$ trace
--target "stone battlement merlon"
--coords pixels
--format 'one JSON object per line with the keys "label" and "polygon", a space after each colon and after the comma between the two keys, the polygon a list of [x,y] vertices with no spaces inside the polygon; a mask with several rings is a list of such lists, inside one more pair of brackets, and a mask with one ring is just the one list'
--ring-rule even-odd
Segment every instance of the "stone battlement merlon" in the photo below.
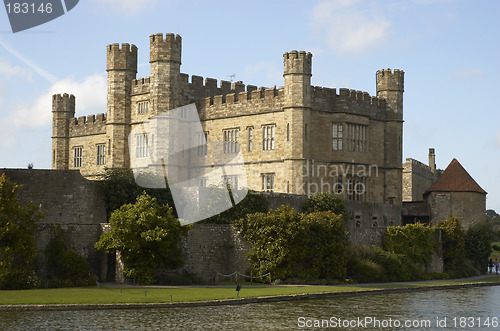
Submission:
{"label": "stone battlement merlon", "polygon": [[182,39],[181,36],[170,33],[165,34],[165,36],[161,33],[159,33],[150,35],[150,62],[163,61],[176,62],[180,64],[181,62]]}
{"label": "stone battlement merlon", "polygon": [[107,71],[114,70],[128,70],[137,72],[137,57],[138,51],[136,46],[132,44],[124,43],[121,44],[115,43],[107,46]]}
{"label": "stone battlement merlon", "polygon": [[65,93],[63,94],[54,94],[52,98],[52,107],[53,111],[67,111],[74,112],[75,110],[75,97],[76,96]]}
{"label": "stone battlement merlon", "polygon": [[372,106],[378,107],[385,110],[386,104],[386,100],[376,97],[370,96],[367,92],[350,89],[344,88],[340,88],[338,98],[341,101],[349,101],[356,102],[361,105]]}
{"label": "stone battlement merlon", "polygon": [[95,115],[82,116],[71,118],[69,122],[69,131],[71,136],[86,136],[98,134],[105,134],[106,130],[106,115],[102,113]]}
{"label": "stone battlement merlon", "polygon": [[392,70],[389,68],[387,69],[378,70],[376,74],[377,80],[376,78],[377,91],[385,90],[386,91],[397,91],[404,92],[404,71],[397,69]]}
{"label": "stone battlement merlon", "polygon": [[100,113],[96,115],[90,115],[84,116],[74,117],[70,124],[77,126],[77,125],[94,124],[106,123],[106,116],[104,113]]}
{"label": "stone battlement merlon", "polygon": [[150,91],[150,77],[145,77],[147,78],[141,78],[132,80],[132,94],[140,94],[149,93]]}
{"label": "stone battlement merlon", "polygon": [[284,75],[291,74],[304,74],[311,75],[312,71],[312,54],[309,52],[301,51],[299,52],[295,50],[294,51],[283,53],[284,63]]}
{"label": "stone battlement merlon", "polygon": [[275,102],[277,97],[282,97],[283,93],[283,89],[281,88],[277,89],[275,85],[274,87],[270,88],[261,87],[257,89],[251,89],[247,91],[244,91],[237,93],[234,92],[223,95],[217,95],[209,97],[204,98],[201,102],[202,105],[207,108],[211,106],[220,107],[224,105],[239,103],[245,103],[251,101],[261,100],[264,102]]}

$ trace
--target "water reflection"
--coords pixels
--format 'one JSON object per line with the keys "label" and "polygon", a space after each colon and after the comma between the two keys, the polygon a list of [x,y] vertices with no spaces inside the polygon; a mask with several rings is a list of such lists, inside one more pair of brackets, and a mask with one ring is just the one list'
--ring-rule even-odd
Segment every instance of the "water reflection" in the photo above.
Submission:
{"label": "water reflection", "polygon": [[[307,329],[306,325],[314,325],[315,321],[327,320],[329,324],[331,321],[363,319],[369,317],[383,321],[428,320],[431,324],[418,327],[385,327],[386,330],[454,330],[453,317],[475,317],[474,326],[468,330],[490,330],[497,329],[492,325],[488,328],[484,323],[487,317],[500,319],[500,286],[487,287],[382,295],[377,295],[321,300],[298,301],[228,306],[156,309],[141,309],[74,311],[42,311],[0,312],[0,329],[5,330],[272,330]],[[364,328],[336,328],[340,330],[358,329],[376,330],[381,328],[363,324]],[[437,319],[442,321],[446,316],[447,328],[437,328]],[[478,325],[480,317],[482,325]]]}

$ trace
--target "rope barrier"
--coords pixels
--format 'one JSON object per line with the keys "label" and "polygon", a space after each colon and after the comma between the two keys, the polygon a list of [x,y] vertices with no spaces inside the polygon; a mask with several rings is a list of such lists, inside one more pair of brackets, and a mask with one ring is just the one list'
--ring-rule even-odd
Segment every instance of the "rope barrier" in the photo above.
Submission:
{"label": "rope barrier", "polygon": [[243,274],[237,271],[236,271],[231,274],[226,275],[219,272],[216,273],[219,275],[225,277],[230,277],[236,275],[237,275],[248,278],[261,278],[266,277],[270,275],[270,272],[269,272],[265,274],[260,276],[246,275]]}

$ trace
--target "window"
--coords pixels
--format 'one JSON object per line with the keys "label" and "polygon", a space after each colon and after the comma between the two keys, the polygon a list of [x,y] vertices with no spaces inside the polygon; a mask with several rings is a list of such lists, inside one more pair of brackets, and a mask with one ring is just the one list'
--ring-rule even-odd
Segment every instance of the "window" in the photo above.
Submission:
{"label": "window", "polygon": [[196,180],[198,180],[198,187],[202,188],[207,187],[207,185],[208,177],[200,177]]}
{"label": "window", "polygon": [[366,177],[348,176],[346,179],[347,192],[347,196],[348,200],[357,201],[365,201],[366,199]]}
{"label": "window", "polygon": [[97,147],[97,165],[105,165],[106,159],[106,145],[104,144],[98,144]]}
{"label": "window", "polygon": [[355,217],[355,222],[356,220],[355,225],[357,227],[361,227],[361,216],[360,214],[356,214]]}
{"label": "window", "polygon": [[137,114],[144,114],[149,112],[149,103],[148,101],[144,101],[142,102],[138,102],[137,105]]}
{"label": "window", "polygon": [[332,147],[334,151],[341,150],[343,149],[343,125],[338,123],[334,123],[332,126]]}
{"label": "window", "polygon": [[227,130],[223,131],[224,150],[224,154],[233,153],[238,153],[239,151],[238,141],[239,129],[231,129]]}
{"label": "window", "polygon": [[353,152],[366,152],[366,125],[351,124],[347,124],[347,147],[348,151]]}
{"label": "window", "polygon": [[198,133],[198,156],[206,156],[208,153],[208,132]]}
{"label": "window", "polygon": [[287,123],[287,141],[291,140],[290,139],[290,125],[291,124]]}
{"label": "window", "polygon": [[73,151],[74,157],[73,161],[75,162],[73,164],[75,168],[78,168],[82,166],[82,161],[83,147],[81,146],[77,147],[74,147]]}
{"label": "window", "polygon": [[138,158],[149,157],[149,146],[148,135],[145,133],[141,134],[137,134],[136,137],[136,157]]}
{"label": "window", "polygon": [[265,125],[267,126],[263,126],[263,150],[274,150],[275,127],[275,126],[276,125]]}
{"label": "window", "polygon": [[262,190],[265,191],[273,191],[274,189],[274,173],[265,173],[267,174],[262,174]]}
{"label": "window", "polygon": [[253,147],[253,128],[249,128],[248,131],[248,151],[251,152]]}
{"label": "window", "polygon": [[332,193],[337,194],[341,194],[344,192],[343,183],[343,177],[341,176],[335,176],[337,177],[333,177],[332,189]]}
{"label": "window", "polygon": [[232,190],[233,189],[238,189],[238,176],[236,175],[226,175],[222,176],[223,183],[224,183],[230,186]]}

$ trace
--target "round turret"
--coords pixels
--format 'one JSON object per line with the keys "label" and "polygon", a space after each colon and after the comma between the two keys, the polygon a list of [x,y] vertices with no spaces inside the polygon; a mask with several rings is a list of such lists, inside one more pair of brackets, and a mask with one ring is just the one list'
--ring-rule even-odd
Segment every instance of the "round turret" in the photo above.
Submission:
{"label": "round turret", "polygon": [[377,71],[377,94],[381,91],[395,91],[404,92],[404,71],[396,69],[393,71],[390,69],[381,70]]}
{"label": "round turret", "polygon": [[403,108],[404,79],[404,71],[396,69],[393,71],[389,69],[378,70],[376,76],[376,83],[377,97],[381,98],[386,100],[388,106],[392,111],[396,119],[402,120]]}

